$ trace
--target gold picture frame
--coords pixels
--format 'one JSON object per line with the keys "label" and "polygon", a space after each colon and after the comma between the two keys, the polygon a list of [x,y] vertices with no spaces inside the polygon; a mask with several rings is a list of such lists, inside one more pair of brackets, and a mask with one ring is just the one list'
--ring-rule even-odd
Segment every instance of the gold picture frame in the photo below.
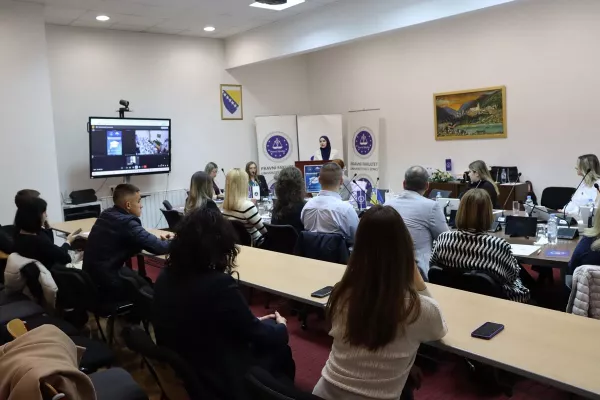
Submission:
{"label": "gold picture frame", "polygon": [[220,96],[221,120],[243,120],[243,92],[242,85],[234,84],[220,84]]}
{"label": "gold picture frame", "polygon": [[436,140],[453,140],[476,139],[507,138],[506,99],[506,86],[501,86],[441,93],[433,94],[434,106],[434,132]]}

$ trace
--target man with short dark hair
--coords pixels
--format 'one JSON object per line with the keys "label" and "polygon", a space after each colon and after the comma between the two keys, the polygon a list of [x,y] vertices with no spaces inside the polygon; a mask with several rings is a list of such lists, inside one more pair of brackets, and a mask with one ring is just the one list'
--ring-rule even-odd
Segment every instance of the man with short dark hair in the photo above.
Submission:
{"label": "man with short dark hair", "polygon": [[442,233],[449,230],[442,207],[436,201],[428,199],[424,195],[429,187],[429,175],[423,167],[419,166],[413,166],[406,171],[403,185],[405,190],[400,194],[385,204],[396,209],[402,217],[412,237],[415,248],[415,256],[417,264],[426,278],[429,268],[429,262],[431,257],[433,241]]}
{"label": "man with short dark hair", "polygon": [[158,238],[144,229],[139,218],[142,212],[142,208],[140,192],[136,186],[129,184],[120,184],[115,189],[113,195],[114,207],[104,210],[98,218],[88,237],[83,264],[83,270],[87,272],[98,287],[103,299],[122,300],[127,298],[127,293],[119,273],[126,261],[143,250],[159,255],[168,254],[169,244],[164,238]]}
{"label": "man with short dark hair", "polygon": [[321,185],[321,190],[318,196],[309,200],[304,207],[301,214],[301,219],[306,230],[311,232],[330,233],[339,233],[348,239],[353,240],[358,226],[358,217],[356,212],[352,206],[347,202],[342,201],[339,190],[343,180],[342,175],[342,169],[336,164],[332,162],[324,165],[321,169],[319,177],[319,182]]}

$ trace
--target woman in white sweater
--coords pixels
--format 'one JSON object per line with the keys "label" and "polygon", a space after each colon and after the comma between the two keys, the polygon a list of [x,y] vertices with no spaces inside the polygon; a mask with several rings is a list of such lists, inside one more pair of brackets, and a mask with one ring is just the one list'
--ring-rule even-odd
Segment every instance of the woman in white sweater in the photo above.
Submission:
{"label": "woman in white sweater", "polygon": [[250,234],[255,245],[260,245],[264,239],[263,236],[267,231],[263,224],[262,219],[256,206],[248,197],[248,174],[239,168],[235,168],[226,174],[226,187],[225,196],[223,204],[223,215],[230,220],[237,220],[243,222],[247,230]]}
{"label": "woman in white sweater", "polygon": [[330,335],[334,338],[332,350],[313,393],[327,400],[400,399],[420,343],[439,340],[446,334],[447,328],[438,304],[431,296],[416,267],[412,239],[399,213],[391,207],[375,205],[361,219],[356,235],[354,249],[342,280],[335,287],[328,305],[328,314],[332,324]]}

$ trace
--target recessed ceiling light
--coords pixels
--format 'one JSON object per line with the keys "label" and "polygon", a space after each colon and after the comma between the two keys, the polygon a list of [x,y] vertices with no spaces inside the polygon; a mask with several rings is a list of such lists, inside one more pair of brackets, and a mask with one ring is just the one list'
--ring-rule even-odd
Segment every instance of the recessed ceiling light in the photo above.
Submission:
{"label": "recessed ceiling light", "polygon": [[100,15],[96,17],[96,20],[104,22],[109,20],[111,18],[105,15]]}
{"label": "recessed ceiling light", "polygon": [[213,32],[217,29],[215,27],[211,26],[206,26],[205,28],[204,26],[204,31],[209,32]]}
{"label": "recessed ceiling light", "polygon": [[255,2],[249,5],[252,7],[262,8],[271,10],[280,11],[300,4],[305,2],[305,0],[288,0],[286,4],[278,5],[272,5],[261,3]]}

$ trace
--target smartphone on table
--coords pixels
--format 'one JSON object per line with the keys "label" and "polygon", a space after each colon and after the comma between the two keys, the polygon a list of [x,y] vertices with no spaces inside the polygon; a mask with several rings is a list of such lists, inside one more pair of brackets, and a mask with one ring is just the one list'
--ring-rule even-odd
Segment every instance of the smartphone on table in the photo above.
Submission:
{"label": "smartphone on table", "polygon": [[491,322],[487,322],[481,326],[471,333],[472,337],[486,340],[490,340],[504,329],[504,325]]}
{"label": "smartphone on table", "polygon": [[331,286],[327,286],[323,288],[316,291],[311,294],[311,297],[318,298],[324,298],[330,295],[333,289],[333,287]]}

